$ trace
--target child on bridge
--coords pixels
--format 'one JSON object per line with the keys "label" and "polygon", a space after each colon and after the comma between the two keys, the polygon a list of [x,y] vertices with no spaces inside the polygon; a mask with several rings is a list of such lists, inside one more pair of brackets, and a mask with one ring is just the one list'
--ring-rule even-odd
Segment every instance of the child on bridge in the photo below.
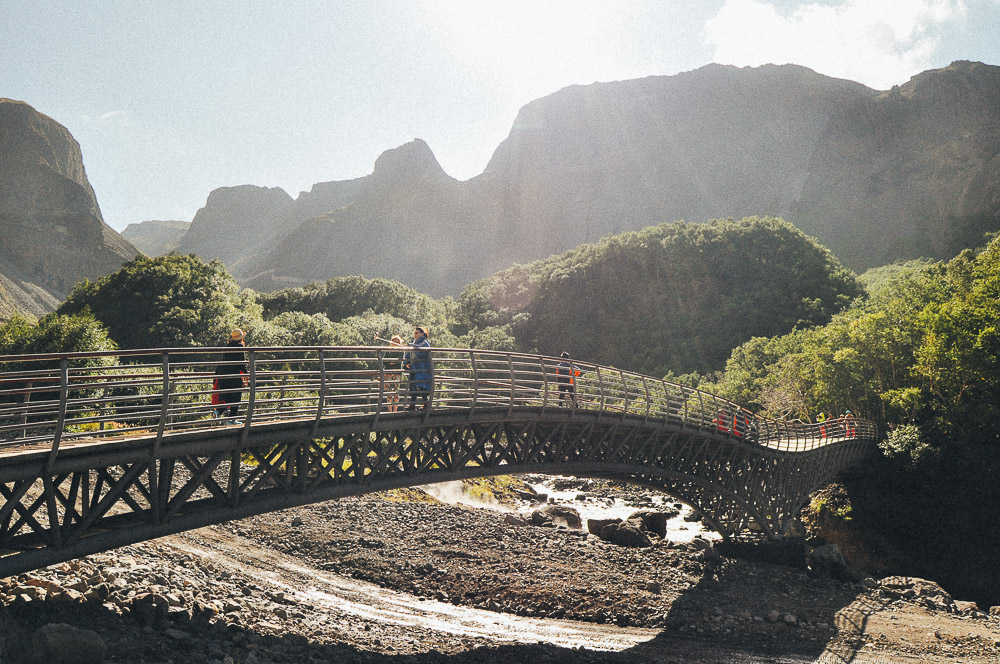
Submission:
{"label": "child on bridge", "polygon": [[433,386],[433,375],[429,349],[430,345],[426,328],[417,325],[414,329],[414,341],[407,344],[414,349],[407,353],[402,367],[408,371],[409,379],[410,404],[405,410],[415,410],[418,397],[422,399],[424,410],[429,407],[429,399]]}

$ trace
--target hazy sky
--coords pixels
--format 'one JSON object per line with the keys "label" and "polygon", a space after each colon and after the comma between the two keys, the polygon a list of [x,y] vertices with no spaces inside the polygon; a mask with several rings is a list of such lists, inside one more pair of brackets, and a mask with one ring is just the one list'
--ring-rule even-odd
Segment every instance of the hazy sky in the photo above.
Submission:
{"label": "hazy sky", "polygon": [[961,59],[1000,65],[1000,0],[759,0],[539,1],[503,0],[239,1],[0,0],[0,96],[24,101],[67,127],[81,145],[85,166],[107,222],[120,231],[129,223],[152,219],[191,220],[214,188],[246,184],[280,187],[294,197],[314,183],[367,176],[381,153],[419,137],[428,143],[446,172],[463,181],[481,173],[524,104],[569,85],[680,73],[714,62],[744,66],[788,62],[885,90],[920,72]]}

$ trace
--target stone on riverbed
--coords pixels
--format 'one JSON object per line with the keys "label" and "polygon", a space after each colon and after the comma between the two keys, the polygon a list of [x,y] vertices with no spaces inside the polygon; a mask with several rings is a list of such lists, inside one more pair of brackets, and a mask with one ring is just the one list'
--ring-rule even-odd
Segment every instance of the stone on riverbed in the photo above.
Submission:
{"label": "stone on riverbed", "polygon": [[37,661],[57,662],[61,664],[94,664],[104,661],[107,653],[107,644],[96,632],[79,628],[63,623],[49,623],[36,631],[32,637],[32,648]]}

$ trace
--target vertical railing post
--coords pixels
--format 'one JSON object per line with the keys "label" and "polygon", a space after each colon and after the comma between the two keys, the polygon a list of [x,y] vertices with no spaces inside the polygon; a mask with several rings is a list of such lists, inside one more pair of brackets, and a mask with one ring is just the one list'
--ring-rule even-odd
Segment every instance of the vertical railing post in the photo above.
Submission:
{"label": "vertical railing post", "polygon": [[256,352],[251,348],[248,352],[249,376],[249,391],[245,419],[240,438],[240,449],[244,447],[251,427],[254,413],[256,398]]}
{"label": "vertical railing post", "polygon": [[597,372],[599,390],[600,402],[599,413],[599,417],[603,416],[605,408],[606,401],[606,397],[601,370],[599,364],[596,368]]}
{"label": "vertical railing post", "polygon": [[65,357],[60,360],[60,399],[59,408],[52,446],[46,465],[46,472],[50,471],[53,467],[56,459],[65,423],[68,404],[68,361]]}
{"label": "vertical railing post", "polygon": [[327,380],[325,356],[325,350],[319,349],[320,379],[320,384],[318,392],[318,406],[313,428],[312,437],[316,436],[318,429],[325,407],[326,390]]}
{"label": "vertical railing post", "polygon": [[515,403],[516,386],[515,379],[512,356],[511,354],[507,354],[507,359],[509,375],[510,391],[510,395],[508,407],[508,418],[513,410]]}
{"label": "vertical railing post", "polygon": [[648,423],[650,412],[651,406],[650,397],[651,397],[648,385],[647,377],[642,373],[642,379],[645,403],[646,405],[643,423],[644,425]]}
{"label": "vertical railing post", "polygon": [[425,421],[434,407],[436,386],[438,381],[436,380],[434,362],[434,355],[428,348],[427,353],[427,359],[430,376],[430,382],[428,396],[427,409],[424,414],[424,419]]}
{"label": "vertical railing post", "polygon": [[161,360],[162,384],[161,403],[160,414],[157,429],[157,433],[152,450],[152,455],[155,459],[158,455],[165,429],[170,397],[170,376],[169,353],[163,352]]}
{"label": "vertical railing post", "polygon": [[288,373],[283,372],[281,378],[281,386],[279,390],[278,401],[278,410],[281,411],[285,409],[285,400],[286,390],[288,379]]}
{"label": "vertical railing post", "polygon": [[470,420],[476,410],[480,386],[479,381],[477,360],[475,351],[469,350],[472,374],[473,388],[472,400],[468,416]]}
{"label": "vertical railing post", "polygon": [[682,426],[686,428],[689,422],[689,400],[688,396],[685,391],[686,389],[690,390],[681,385],[681,396],[683,403],[683,407]]}
{"label": "vertical railing post", "polygon": [[28,435],[28,421],[29,417],[28,415],[30,408],[30,403],[34,381],[29,379],[26,386],[23,404],[23,412],[21,420],[22,430],[21,436],[25,439]]}
{"label": "vertical railing post", "polygon": [[548,403],[549,393],[547,368],[543,356],[538,356],[538,359],[543,381],[542,392],[543,395],[542,400],[542,414],[544,414]]}
{"label": "vertical railing post", "polygon": [[622,420],[624,420],[628,414],[629,402],[628,385],[622,370],[619,370],[619,376],[622,384],[623,402],[623,409]]}
{"label": "vertical railing post", "polygon": [[384,403],[385,393],[385,386],[384,351],[378,348],[376,357],[378,369],[378,396],[372,423],[372,427],[376,426],[380,417],[382,404]]}
{"label": "vertical railing post", "polygon": [[106,384],[102,389],[100,406],[98,410],[99,424],[99,431],[105,431],[105,418],[107,403],[108,386]]}

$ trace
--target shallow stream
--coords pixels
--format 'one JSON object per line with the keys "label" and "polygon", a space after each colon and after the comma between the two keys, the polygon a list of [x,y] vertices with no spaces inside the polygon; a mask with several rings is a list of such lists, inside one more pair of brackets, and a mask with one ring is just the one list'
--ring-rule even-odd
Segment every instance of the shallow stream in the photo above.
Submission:
{"label": "shallow stream", "polygon": [[[555,484],[563,484],[576,478],[560,477],[542,478],[538,476],[529,476],[528,483],[539,496],[546,496],[549,503],[573,508],[579,513],[585,529],[588,519],[626,519],[638,510],[665,511],[679,511],[678,515],[667,521],[667,539],[679,542],[687,542],[699,535],[708,539],[718,540],[722,537],[691,518],[693,511],[690,507],[678,502],[669,496],[650,492],[649,502],[641,505],[631,504],[619,497],[609,498],[592,494],[583,488],[556,489]],[[525,500],[515,509],[495,501],[479,500],[465,493],[461,480],[427,485],[419,487],[430,495],[447,504],[460,504],[503,512],[514,512],[528,516],[542,504]],[[579,480],[582,486],[587,480]]]}

